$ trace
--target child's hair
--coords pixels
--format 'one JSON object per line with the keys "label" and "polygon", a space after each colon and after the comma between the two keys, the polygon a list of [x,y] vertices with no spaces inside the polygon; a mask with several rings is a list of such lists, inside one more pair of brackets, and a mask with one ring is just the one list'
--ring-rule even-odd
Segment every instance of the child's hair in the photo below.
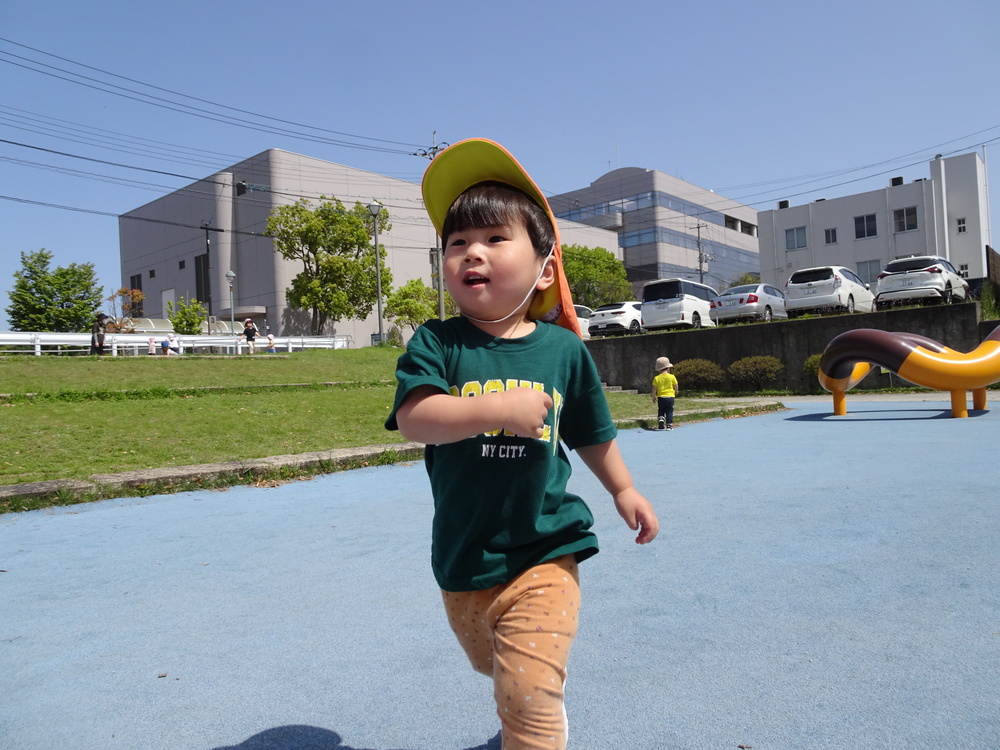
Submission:
{"label": "child's hair", "polygon": [[521,223],[525,226],[536,254],[543,258],[548,256],[556,240],[555,233],[546,212],[525,193],[517,188],[502,182],[488,181],[475,184],[457,198],[448,211],[442,227],[442,240],[447,245],[448,238],[453,232]]}

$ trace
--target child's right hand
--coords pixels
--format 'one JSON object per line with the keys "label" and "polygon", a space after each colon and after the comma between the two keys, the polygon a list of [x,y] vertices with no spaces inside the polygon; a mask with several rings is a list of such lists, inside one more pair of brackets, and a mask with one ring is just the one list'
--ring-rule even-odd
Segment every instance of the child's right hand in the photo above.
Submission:
{"label": "child's right hand", "polygon": [[546,419],[553,404],[552,398],[545,392],[526,387],[520,387],[505,391],[501,394],[502,400],[502,428],[519,436],[533,438],[542,438]]}

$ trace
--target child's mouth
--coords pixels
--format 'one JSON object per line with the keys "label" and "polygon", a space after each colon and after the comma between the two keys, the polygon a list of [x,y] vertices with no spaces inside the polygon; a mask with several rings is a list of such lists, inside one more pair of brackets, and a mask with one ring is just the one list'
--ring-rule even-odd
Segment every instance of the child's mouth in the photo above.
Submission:
{"label": "child's mouth", "polygon": [[465,277],[464,284],[470,286],[481,285],[489,283],[489,279],[488,278],[476,275]]}

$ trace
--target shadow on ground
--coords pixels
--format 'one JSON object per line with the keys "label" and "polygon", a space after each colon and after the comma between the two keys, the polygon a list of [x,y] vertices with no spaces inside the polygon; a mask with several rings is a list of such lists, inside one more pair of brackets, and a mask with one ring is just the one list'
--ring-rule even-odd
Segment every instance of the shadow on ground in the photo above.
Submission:
{"label": "shadow on ground", "polygon": [[[793,422],[854,422],[858,421],[869,422],[887,421],[898,422],[920,420],[952,419],[950,407],[945,409],[935,408],[901,410],[863,409],[850,410],[844,415],[835,415],[831,412],[809,413],[786,417],[786,421]],[[986,416],[990,411],[968,409],[968,418]],[[877,416],[881,414],[886,416]]]}
{"label": "shadow on ground", "polygon": [[[266,730],[250,737],[238,745],[217,747],[212,750],[376,750],[373,748],[357,748],[344,744],[340,735],[331,730],[305,725],[287,725]],[[500,750],[501,746],[499,733],[483,744],[466,750]],[[407,748],[406,750],[419,750],[416,748]],[[400,747],[394,750],[405,750]]]}

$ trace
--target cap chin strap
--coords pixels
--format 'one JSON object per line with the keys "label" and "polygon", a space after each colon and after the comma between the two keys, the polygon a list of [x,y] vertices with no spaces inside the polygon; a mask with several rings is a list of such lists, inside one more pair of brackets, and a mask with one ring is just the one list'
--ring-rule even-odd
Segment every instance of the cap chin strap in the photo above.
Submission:
{"label": "cap chin strap", "polygon": [[463,316],[472,321],[476,322],[489,324],[502,322],[513,316],[530,298],[535,293],[537,284],[540,280],[544,272],[549,259],[553,256],[555,245],[553,244],[542,265],[541,270],[529,289],[528,292],[519,304],[509,313],[501,318],[493,320],[486,320],[474,318],[463,311]]}

